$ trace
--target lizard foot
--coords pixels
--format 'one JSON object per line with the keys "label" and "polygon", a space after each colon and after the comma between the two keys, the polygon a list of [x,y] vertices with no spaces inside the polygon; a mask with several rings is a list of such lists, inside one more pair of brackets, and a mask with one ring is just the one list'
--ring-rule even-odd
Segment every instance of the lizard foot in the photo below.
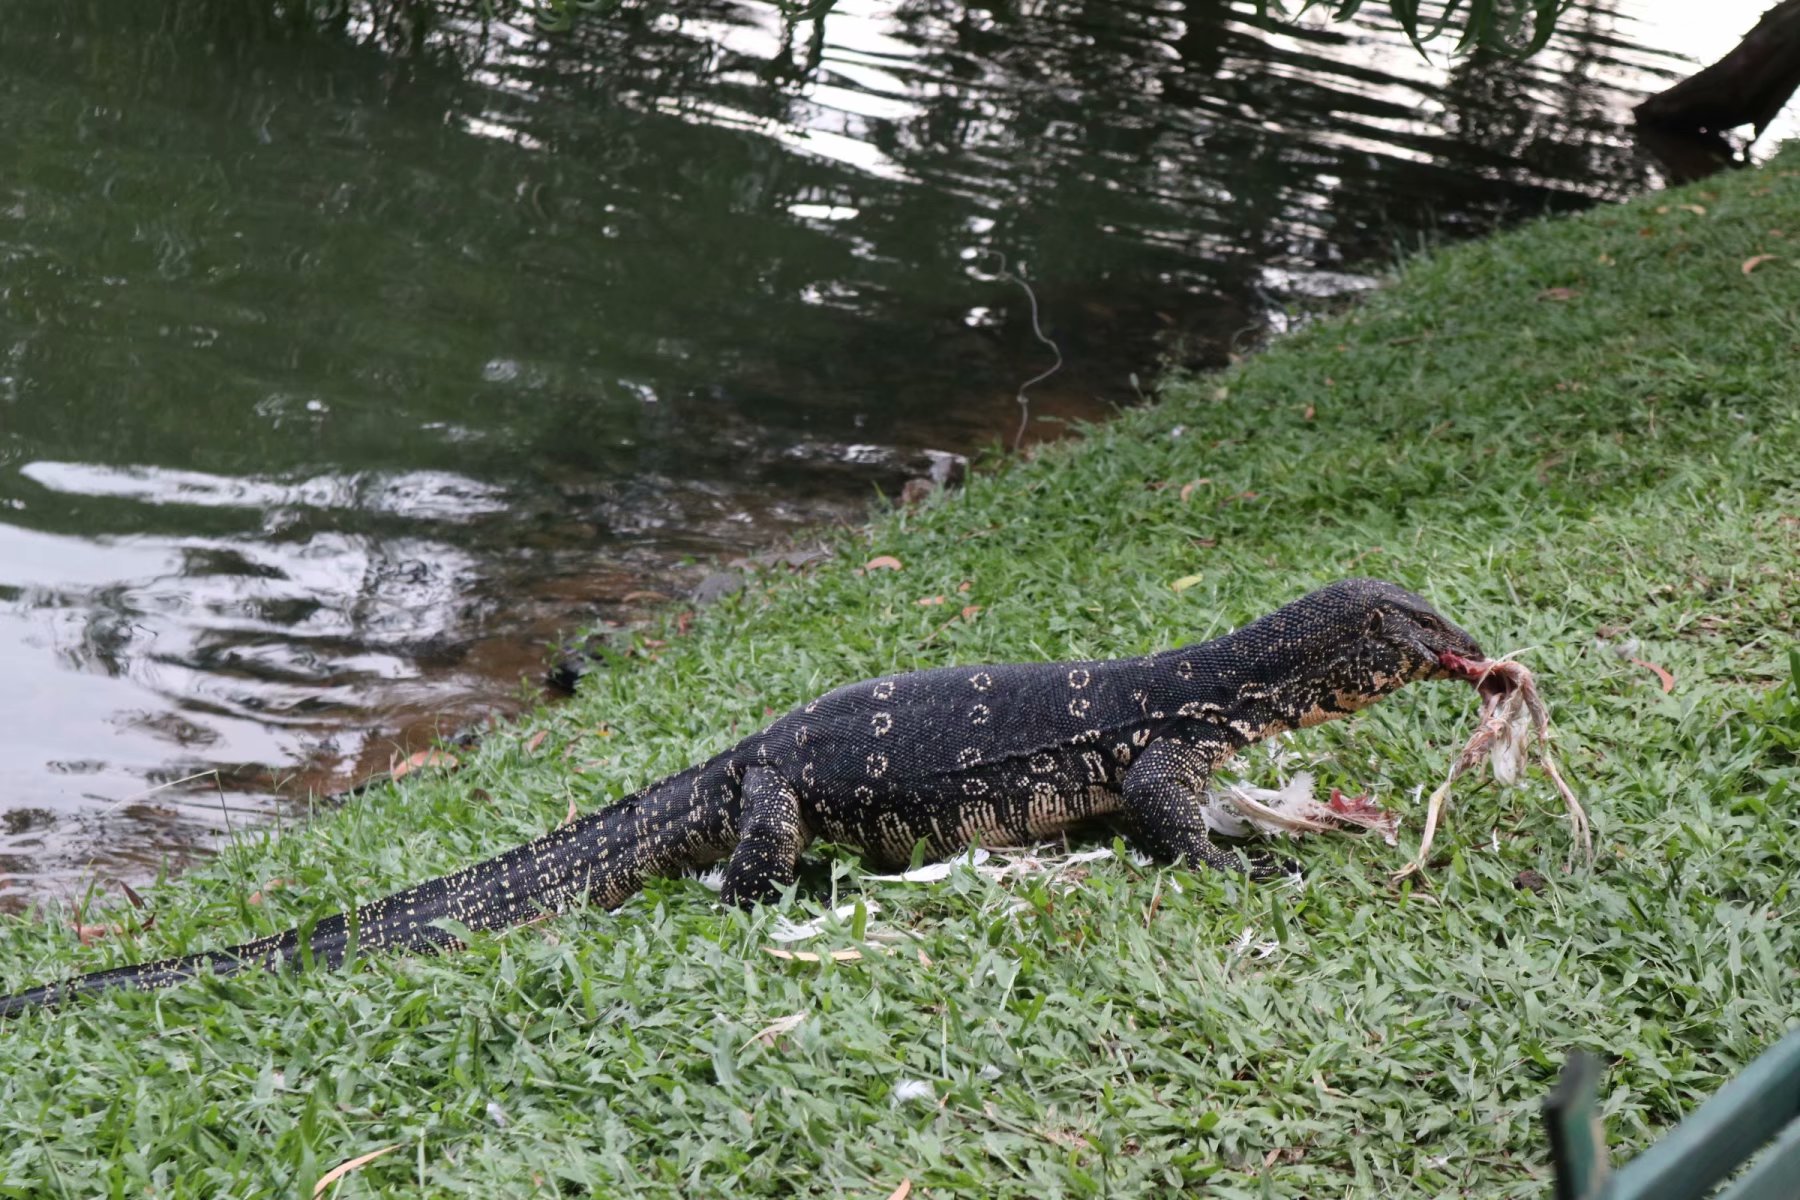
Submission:
{"label": "lizard foot", "polygon": [[1273,879],[1290,878],[1299,879],[1304,877],[1302,866],[1299,861],[1266,853],[1262,853],[1248,856],[1249,877],[1255,881],[1264,881]]}

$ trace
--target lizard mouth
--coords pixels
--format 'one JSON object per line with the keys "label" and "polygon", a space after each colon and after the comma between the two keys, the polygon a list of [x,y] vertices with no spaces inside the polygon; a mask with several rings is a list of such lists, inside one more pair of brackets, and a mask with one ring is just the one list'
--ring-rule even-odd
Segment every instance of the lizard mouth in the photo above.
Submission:
{"label": "lizard mouth", "polygon": [[1437,656],[1439,664],[1453,677],[1470,683],[1486,701],[1494,702],[1511,692],[1517,684],[1512,673],[1504,669],[1505,664],[1489,659],[1469,659],[1446,650]]}

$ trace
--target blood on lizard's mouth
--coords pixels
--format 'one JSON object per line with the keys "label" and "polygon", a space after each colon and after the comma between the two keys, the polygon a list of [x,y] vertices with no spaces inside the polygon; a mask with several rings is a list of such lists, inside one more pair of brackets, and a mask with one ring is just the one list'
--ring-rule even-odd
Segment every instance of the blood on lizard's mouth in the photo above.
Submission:
{"label": "blood on lizard's mouth", "polygon": [[1469,659],[1446,650],[1438,655],[1439,664],[1454,677],[1470,683],[1489,702],[1497,700],[1510,692],[1516,685],[1513,675],[1504,668],[1509,664],[1487,659]]}

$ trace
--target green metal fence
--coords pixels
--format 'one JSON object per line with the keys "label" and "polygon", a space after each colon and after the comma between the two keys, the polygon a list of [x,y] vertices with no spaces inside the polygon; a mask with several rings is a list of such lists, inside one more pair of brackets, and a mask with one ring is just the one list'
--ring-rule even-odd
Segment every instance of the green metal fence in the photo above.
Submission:
{"label": "green metal fence", "polygon": [[1796,1031],[1765,1052],[1700,1108],[1635,1159],[1616,1169],[1609,1167],[1598,1105],[1599,1064],[1592,1056],[1579,1052],[1568,1061],[1557,1087],[1543,1105],[1556,1175],[1556,1200],[1702,1200],[1714,1187],[1755,1160],[1754,1164],[1717,1195],[1716,1200],[1797,1200],[1800,1196],[1800,1031]]}

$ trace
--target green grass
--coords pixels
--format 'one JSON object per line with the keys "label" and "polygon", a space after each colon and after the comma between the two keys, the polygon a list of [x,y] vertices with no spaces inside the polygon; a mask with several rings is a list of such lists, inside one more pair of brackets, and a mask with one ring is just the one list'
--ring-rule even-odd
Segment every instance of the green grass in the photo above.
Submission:
{"label": "green grass", "polygon": [[[814,859],[792,908],[810,913],[856,895],[880,903],[873,925],[914,934],[917,947],[843,963],[783,963],[764,954],[776,914],[723,912],[695,880],[663,881],[613,915],[590,911],[493,938],[452,959],[387,959],[305,978],[256,975],[98,1001],[0,1026],[0,1196],[304,1194],[329,1166],[393,1143],[399,1148],[344,1179],[337,1194],[884,1196],[910,1178],[918,1195],[1543,1196],[1549,1186],[1536,1108],[1568,1051],[1587,1046],[1612,1063],[1604,1103],[1614,1142],[1641,1147],[1792,1024],[1799,964],[1800,705],[1789,679],[1800,568],[1800,163],[1790,154],[1763,170],[1429,256],[1349,316],[1319,323],[1223,377],[1171,381],[1161,404],[979,476],[963,493],[841,536],[834,563],[748,588],[648,659],[632,658],[570,703],[496,735],[454,775],[410,779],[281,836],[251,837],[204,870],[152,890],[154,929],[85,948],[58,922],[0,920],[0,983],[6,990],[70,972],[245,940],[485,856],[714,750],[814,692],[878,672],[953,662],[1126,654],[1213,635],[1342,574],[1378,574],[1421,589],[1497,653],[1523,647],[1553,708],[1564,766],[1597,822],[1602,854],[1593,870],[1562,874],[1568,831],[1549,788],[1459,788],[1428,894],[1386,888],[1417,834],[1418,803],[1472,727],[1473,693],[1449,684],[1413,688],[1353,720],[1294,740],[1326,782],[1370,788],[1412,818],[1399,849],[1349,837],[1308,839],[1301,893],[1114,859],[1088,864],[1078,888],[957,876],[936,887],[868,882],[848,855]],[[1674,674],[1675,692],[1595,640],[1601,626]],[[853,946],[854,918],[829,930],[813,948]],[[806,1019],[765,1046],[756,1032],[796,1012]],[[874,554],[899,556],[904,571],[857,572]],[[1527,867],[1549,878],[1542,895],[1513,885]],[[902,1080],[927,1081],[928,1098],[896,1100]],[[1760,252],[1784,255],[1745,276],[1739,263]],[[1234,948],[1247,929],[1267,956]]]}

